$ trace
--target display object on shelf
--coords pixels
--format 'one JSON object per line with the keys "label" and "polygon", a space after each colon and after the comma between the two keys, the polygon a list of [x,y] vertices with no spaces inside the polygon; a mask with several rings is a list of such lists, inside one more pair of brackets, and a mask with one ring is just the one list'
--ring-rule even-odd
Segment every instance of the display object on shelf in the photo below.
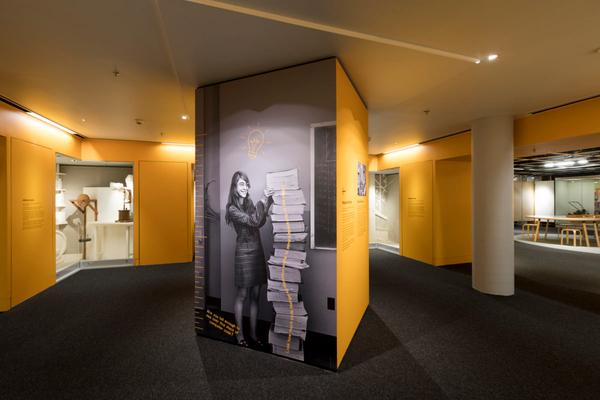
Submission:
{"label": "display object on shelf", "polygon": [[305,205],[305,199],[304,194],[298,184],[298,169],[293,169],[279,172],[268,173],[266,180],[268,189],[274,191],[273,197],[274,203],[272,209],[271,220],[274,236],[274,247],[272,255],[268,260],[269,272],[269,278],[267,288],[267,300],[272,303],[275,313],[275,319],[269,332],[268,340],[272,347],[272,353],[294,359],[304,361],[304,350],[303,345],[306,335],[308,315],[301,300],[300,286],[301,280],[301,271],[309,267],[306,263],[306,227],[302,217]]}
{"label": "display object on shelf", "polygon": [[66,191],[63,186],[62,176],[66,174],[60,172],[57,166],[56,176],[55,187],[55,207],[56,211],[55,220],[57,226],[65,225],[67,224],[65,210],[65,193]]}
{"label": "display object on shelf", "polygon": [[120,183],[114,182],[110,182],[110,188],[114,190],[121,191],[123,194],[123,204],[122,209],[118,210],[118,218],[116,222],[131,222],[132,218],[131,217],[131,211],[127,208],[127,204],[131,208],[132,199],[131,190],[127,187]]}
{"label": "display object on shelf", "polygon": [[74,200],[69,200],[73,205],[79,211],[83,214],[83,227],[82,234],[79,240],[83,245],[83,259],[85,260],[87,256],[87,242],[91,241],[91,239],[87,237],[87,208],[90,208],[94,213],[94,220],[97,221],[98,217],[98,213],[97,200],[91,198],[86,194],[81,194]]}

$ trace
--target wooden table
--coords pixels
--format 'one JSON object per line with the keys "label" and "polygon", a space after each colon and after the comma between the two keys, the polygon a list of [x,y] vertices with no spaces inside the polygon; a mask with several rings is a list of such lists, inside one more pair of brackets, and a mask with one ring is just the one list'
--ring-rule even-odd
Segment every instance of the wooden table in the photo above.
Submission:
{"label": "wooden table", "polygon": [[597,246],[600,247],[600,240],[599,236],[598,223],[600,223],[600,215],[590,216],[561,216],[539,215],[528,215],[525,217],[533,219],[536,226],[534,237],[534,241],[537,241],[539,237],[539,230],[542,220],[546,220],[546,225],[544,238],[547,239],[548,227],[550,221],[555,221],[581,223],[584,236],[587,246],[590,246],[587,230],[587,225],[592,224],[594,228],[594,233]]}

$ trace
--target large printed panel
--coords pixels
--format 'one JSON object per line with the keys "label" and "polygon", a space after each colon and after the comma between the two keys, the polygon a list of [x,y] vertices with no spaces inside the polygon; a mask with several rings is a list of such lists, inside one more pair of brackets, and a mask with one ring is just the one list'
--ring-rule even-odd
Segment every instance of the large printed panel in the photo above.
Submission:
{"label": "large printed panel", "polygon": [[[331,59],[201,88],[197,91],[196,181],[196,327],[199,334],[331,369],[336,369],[336,265],[335,228],[331,226],[335,204],[335,172],[335,133],[335,60]],[[318,214],[313,209],[315,195],[320,200]],[[317,241],[311,244],[309,236],[312,232]],[[334,170],[316,174],[328,166]]]}
{"label": "large printed panel", "polygon": [[13,138],[10,143],[11,173],[11,201],[12,271],[11,275],[12,285],[12,306],[16,305],[47,288],[55,283],[54,216],[54,153],[51,149]]}

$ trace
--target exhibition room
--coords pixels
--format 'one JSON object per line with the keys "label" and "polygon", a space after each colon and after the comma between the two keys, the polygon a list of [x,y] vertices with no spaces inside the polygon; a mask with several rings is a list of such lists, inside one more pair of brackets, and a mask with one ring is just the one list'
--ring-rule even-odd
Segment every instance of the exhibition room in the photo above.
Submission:
{"label": "exhibition room", "polygon": [[0,399],[7,399],[453,399],[596,399],[598,392],[600,308],[600,2],[588,0],[578,2],[484,1],[433,2],[344,0],[130,0],[82,1],[2,0],[0,8],[0,284]]}
{"label": "exhibition room", "polygon": [[[553,285],[565,289],[574,290],[584,294],[600,294],[600,272],[596,267],[595,257],[600,253],[600,239],[598,226],[600,222],[600,150],[596,148],[562,151],[557,151],[542,155],[519,157],[515,159],[514,175],[514,207],[515,241],[528,254],[515,262],[515,275],[543,284]],[[562,251],[562,258],[551,251]],[[532,262],[533,257],[537,258],[538,262]]]}

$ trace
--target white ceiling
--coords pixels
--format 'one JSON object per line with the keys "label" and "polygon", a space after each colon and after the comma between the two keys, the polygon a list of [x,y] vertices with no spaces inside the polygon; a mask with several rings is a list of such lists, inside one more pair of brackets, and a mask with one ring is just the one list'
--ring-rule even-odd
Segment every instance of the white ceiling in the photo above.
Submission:
{"label": "white ceiling", "polygon": [[[529,112],[600,93],[600,54],[593,51],[600,46],[600,0],[459,0],[413,0],[312,0],[296,1],[266,0],[237,0],[236,4],[477,57],[493,52],[500,54],[498,62],[475,64],[316,31],[207,7],[180,0],[109,0],[97,1],[55,0],[51,1],[1,0],[0,11],[0,94],[89,137],[193,142],[194,90],[197,86],[329,56],[339,56],[370,110],[370,153],[376,153],[469,128],[472,119],[499,114],[523,115]],[[179,118],[184,112],[193,116],[189,122]],[[117,79],[111,72],[116,68],[121,72]],[[145,120],[141,126],[135,123],[136,117]]]}

